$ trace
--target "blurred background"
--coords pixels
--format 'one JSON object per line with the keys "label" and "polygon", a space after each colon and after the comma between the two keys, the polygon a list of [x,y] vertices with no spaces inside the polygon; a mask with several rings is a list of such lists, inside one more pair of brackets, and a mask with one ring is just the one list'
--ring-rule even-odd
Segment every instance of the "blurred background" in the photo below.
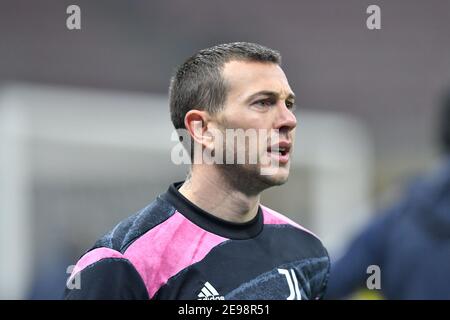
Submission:
{"label": "blurred background", "polygon": [[[0,261],[0,299],[60,299],[68,275],[66,271],[96,240],[121,220],[145,206],[174,181],[183,180],[187,167],[174,165],[170,160],[172,128],[169,115],[167,97],[169,79],[175,67],[198,50],[219,43],[239,41],[257,42],[280,51],[283,57],[283,68],[298,99],[296,148],[289,182],[282,187],[264,192],[263,203],[287,215],[320,236],[333,258],[340,256],[352,238],[383,208],[395,202],[410,179],[435,167],[440,159],[436,130],[440,118],[439,103],[442,94],[450,84],[450,2],[445,0],[364,1],[358,0],[324,1],[206,0],[134,1],[47,1],[1,0],[0,5],[0,240],[3,246]],[[81,7],[81,30],[68,30],[66,9],[71,3]],[[366,9],[371,3],[381,7],[381,30],[368,30]]]}

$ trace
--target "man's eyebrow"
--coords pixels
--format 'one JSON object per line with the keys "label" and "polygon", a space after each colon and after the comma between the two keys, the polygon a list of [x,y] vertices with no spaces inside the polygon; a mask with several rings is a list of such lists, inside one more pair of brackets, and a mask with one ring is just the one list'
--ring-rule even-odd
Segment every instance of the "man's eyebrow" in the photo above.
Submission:
{"label": "man's eyebrow", "polygon": [[[251,102],[255,97],[260,96],[265,96],[272,97],[278,99],[279,97],[279,93],[277,92],[272,91],[268,90],[264,90],[255,93],[249,96],[246,100],[246,102]],[[286,99],[287,100],[295,100],[295,98],[296,98],[294,93],[289,93]]]}

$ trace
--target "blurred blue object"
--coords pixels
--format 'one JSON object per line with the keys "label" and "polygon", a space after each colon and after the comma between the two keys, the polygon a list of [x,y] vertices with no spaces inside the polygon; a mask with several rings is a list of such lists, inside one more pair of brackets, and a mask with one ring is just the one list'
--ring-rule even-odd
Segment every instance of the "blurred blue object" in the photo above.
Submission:
{"label": "blurred blue object", "polygon": [[365,228],[351,243],[347,252],[332,266],[326,298],[331,299],[338,299],[347,297],[358,288],[366,288],[366,281],[370,275],[366,272],[369,265],[379,265],[381,273],[381,293],[384,298],[391,299],[450,299],[450,156],[447,156],[441,167],[430,175],[417,180],[410,186],[402,200],[382,214]]}

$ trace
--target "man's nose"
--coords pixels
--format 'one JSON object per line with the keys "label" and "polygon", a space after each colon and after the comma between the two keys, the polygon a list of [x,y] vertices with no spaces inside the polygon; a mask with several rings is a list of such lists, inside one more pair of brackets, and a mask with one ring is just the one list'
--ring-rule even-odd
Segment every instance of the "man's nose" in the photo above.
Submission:
{"label": "man's nose", "polygon": [[282,128],[288,131],[289,131],[293,130],[296,126],[297,124],[297,120],[295,115],[292,110],[287,107],[284,102],[280,102],[279,108],[276,108],[279,110],[278,113],[276,128],[278,129],[282,129]]}

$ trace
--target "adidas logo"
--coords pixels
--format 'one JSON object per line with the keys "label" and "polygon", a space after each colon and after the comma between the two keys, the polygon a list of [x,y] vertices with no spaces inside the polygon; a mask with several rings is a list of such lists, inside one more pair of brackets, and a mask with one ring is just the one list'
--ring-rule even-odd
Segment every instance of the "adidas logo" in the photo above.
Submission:
{"label": "adidas logo", "polygon": [[225,298],[219,294],[215,288],[208,282],[206,282],[198,295],[198,300],[225,300]]}

